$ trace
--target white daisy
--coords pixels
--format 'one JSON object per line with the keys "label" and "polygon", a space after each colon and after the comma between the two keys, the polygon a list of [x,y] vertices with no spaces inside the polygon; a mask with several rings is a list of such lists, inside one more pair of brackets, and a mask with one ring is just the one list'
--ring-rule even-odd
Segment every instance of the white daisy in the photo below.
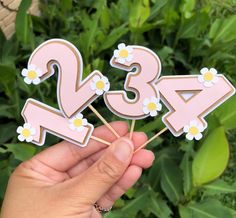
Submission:
{"label": "white daisy", "polygon": [[213,68],[210,68],[210,71],[209,69],[205,67],[206,68],[202,68],[200,72],[202,74],[198,76],[198,81],[204,84],[205,87],[210,87],[214,85],[216,82],[217,84],[218,79],[217,74],[217,70]]}
{"label": "white daisy", "polygon": [[196,120],[192,120],[194,121],[191,121],[189,125],[185,125],[183,129],[183,130],[186,134],[186,138],[189,140],[194,140],[192,139],[200,140],[202,137],[202,133],[204,130],[205,129],[202,124],[199,124]]}
{"label": "white daisy", "polygon": [[25,68],[24,68],[21,73],[22,76],[24,76],[24,82],[28,84],[34,83],[32,84],[36,85],[40,83],[40,78],[38,78],[42,76],[42,71],[39,69],[35,67],[37,66],[33,65],[29,65],[28,68],[29,69]]}
{"label": "white daisy", "polygon": [[29,142],[33,141],[33,137],[36,133],[36,132],[35,128],[31,127],[31,124],[27,123],[26,122],[23,126],[19,126],[16,131],[18,131],[16,132],[20,135],[18,135],[18,139],[22,142],[25,140],[27,141],[25,142]]}
{"label": "white daisy", "polygon": [[70,119],[69,120],[69,125],[70,129],[75,130],[79,132],[83,131],[85,126],[88,124],[87,119],[83,118],[83,115],[80,113],[79,113]]}
{"label": "white daisy", "polygon": [[117,61],[122,64],[124,64],[126,61],[129,62],[133,59],[133,55],[132,54],[133,48],[131,46],[127,46],[123,43],[122,43],[118,45],[118,50],[117,48],[114,52],[114,57],[117,58]]}
{"label": "white daisy", "polygon": [[110,88],[110,84],[107,77],[103,76],[101,77],[97,75],[96,74],[93,78],[93,82],[91,82],[90,86],[92,90],[96,90],[96,94],[98,95],[102,95],[103,93],[108,91]]}
{"label": "white daisy", "polygon": [[156,111],[161,111],[162,107],[162,106],[159,102],[160,100],[159,99],[155,97],[151,97],[150,99],[146,98],[145,100],[144,98],[143,107],[143,112],[146,114],[148,114],[153,117],[157,115],[159,113]]}

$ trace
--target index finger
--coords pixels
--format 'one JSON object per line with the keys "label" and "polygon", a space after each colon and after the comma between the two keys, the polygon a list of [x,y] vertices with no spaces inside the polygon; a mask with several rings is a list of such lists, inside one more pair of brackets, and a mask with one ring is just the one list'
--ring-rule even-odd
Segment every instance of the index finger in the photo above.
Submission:
{"label": "index finger", "polygon": [[[54,169],[55,170],[63,172],[66,171],[78,163],[78,162],[94,153],[107,146],[102,143],[96,141],[91,139],[86,147],[80,147],[67,141],[63,141],[57,144],[46,149],[32,158],[39,161],[44,164]],[[101,138],[107,141],[112,142],[117,139],[110,131],[105,125],[98,127],[94,130],[93,135],[97,137]],[[126,135],[128,131],[128,127],[127,123],[121,121],[111,122],[110,124],[120,136]]]}

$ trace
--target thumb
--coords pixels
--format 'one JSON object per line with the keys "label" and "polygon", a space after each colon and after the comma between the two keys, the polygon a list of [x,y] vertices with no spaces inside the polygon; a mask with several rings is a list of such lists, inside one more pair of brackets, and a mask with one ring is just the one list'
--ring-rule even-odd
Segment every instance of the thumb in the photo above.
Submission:
{"label": "thumb", "polygon": [[134,146],[131,140],[127,138],[123,137],[117,140],[109,147],[101,158],[84,173],[77,178],[76,177],[73,186],[75,191],[80,196],[86,196],[82,199],[88,202],[82,202],[84,203],[94,204],[98,200],[120,179],[129,165],[131,161],[133,154]]}

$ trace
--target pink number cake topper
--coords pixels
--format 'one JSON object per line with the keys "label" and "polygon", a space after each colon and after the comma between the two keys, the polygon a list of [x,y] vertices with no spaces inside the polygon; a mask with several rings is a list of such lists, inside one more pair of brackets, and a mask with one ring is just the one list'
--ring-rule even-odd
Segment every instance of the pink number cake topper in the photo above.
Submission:
{"label": "pink number cake topper", "polygon": [[133,68],[137,68],[135,72],[129,72],[126,78],[124,88],[125,90],[134,92],[136,95],[135,99],[132,100],[128,98],[125,91],[109,91],[104,94],[105,103],[110,110],[115,114],[121,117],[128,119],[142,119],[148,116],[156,116],[161,109],[161,105],[159,102],[159,93],[155,86],[155,83],[160,75],[161,69],[161,63],[158,57],[155,53],[148,49],[144,47],[138,46],[127,46],[123,43],[118,45],[118,49],[114,51],[114,54],[110,62],[111,66],[127,71],[131,71]]}
{"label": "pink number cake topper", "polygon": [[44,144],[46,131],[72,142],[81,146],[85,146],[90,138],[93,131],[93,125],[89,124],[83,115],[80,113],[100,95],[109,90],[110,85],[108,79],[102,75],[99,71],[92,72],[86,79],[82,81],[82,71],[83,67],[82,58],[78,50],[70,43],[64,40],[58,39],[53,39],[45,42],[36,49],[31,56],[28,63],[28,69],[24,69],[21,74],[25,77],[24,80],[28,85],[32,83],[36,85],[48,78],[54,74],[54,66],[57,66],[58,70],[57,96],[60,109],[60,111],[33,99],[29,99],[26,103],[22,111],[22,115],[26,123],[24,126],[18,128],[17,131],[20,135],[18,137],[20,141],[31,141],[36,144],[40,145]]}
{"label": "pink number cake topper", "polygon": [[161,98],[164,104],[168,107],[169,111],[163,118],[163,121],[173,135],[178,136],[185,132],[187,139],[191,140],[195,138],[197,140],[202,139],[202,132],[207,128],[207,124],[204,117],[229,98],[235,93],[235,89],[226,78],[222,75],[217,74],[217,71],[213,68],[209,69],[204,67],[201,71],[201,75],[171,76],[164,76],[156,83],[157,87],[161,94]]}
{"label": "pink number cake topper", "polygon": [[88,123],[81,113],[88,106],[107,126],[118,138],[119,136],[91,104],[97,97],[104,94],[104,99],[107,106],[114,114],[124,118],[133,120],[131,127],[131,139],[136,119],[142,119],[148,116],[155,117],[162,108],[160,100],[167,106],[169,112],[163,116],[163,121],[167,127],[162,130],[135,151],[136,152],[168,129],[177,137],[186,132],[186,138],[190,140],[194,139],[199,140],[202,138],[202,132],[208,127],[204,117],[229,98],[235,93],[235,89],[225,77],[217,72],[214,68],[203,68],[200,75],[164,76],[159,79],[161,70],[161,63],[157,55],[149,49],[139,46],[127,46],[123,43],[119,44],[111,60],[111,66],[127,71],[136,70],[127,74],[124,87],[126,91],[130,91],[134,92],[136,96],[133,100],[129,99],[125,91],[109,91],[110,85],[109,80],[98,71],[93,71],[86,79],[82,80],[82,73],[83,67],[82,58],[79,52],[74,45],[64,40],[58,39],[47,40],[34,51],[29,60],[27,69],[23,69],[22,74],[26,83],[36,85],[45,80],[54,74],[54,65],[58,70],[57,97],[60,110],[51,107],[33,99],[28,99],[22,111],[22,115],[26,123],[17,129],[19,141],[32,142],[39,145],[44,144],[46,132],[49,132],[78,145],[82,146],[86,146],[90,137],[106,144],[111,144],[91,135],[94,129],[93,125]]}

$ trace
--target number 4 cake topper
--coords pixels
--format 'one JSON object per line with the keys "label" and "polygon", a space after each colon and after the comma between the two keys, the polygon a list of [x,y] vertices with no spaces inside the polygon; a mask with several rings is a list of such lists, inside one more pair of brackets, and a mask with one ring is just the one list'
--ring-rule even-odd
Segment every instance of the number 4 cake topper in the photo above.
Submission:
{"label": "number 4 cake topper", "polygon": [[149,116],[154,117],[158,115],[162,108],[161,100],[170,111],[163,116],[163,121],[166,127],[155,135],[135,151],[136,152],[145,146],[150,142],[168,129],[177,137],[186,132],[186,138],[190,140],[194,139],[199,140],[202,138],[202,132],[208,127],[204,117],[234,94],[236,90],[225,77],[217,72],[214,68],[204,68],[200,71],[200,75],[164,76],[160,78],[161,68],[161,62],[157,55],[152,51],[144,47],[135,45],[127,46],[123,43],[119,44],[113,55],[110,64],[114,67],[127,71],[131,71],[127,75],[124,85],[124,89],[135,93],[135,99],[129,99],[125,91],[109,91],[110,85],[108,79],[95,69],[87,78],[82,81],[82,59],[78,50],[70,43],[64,40],[58,39],[53,39],[47,41],[39,46],[33,53],[30,58],[28,64],[28,68],[23,70],[24,81],[28,84],[32,83],[36,85],[45,80],[54,74],[54,66],[58,67],[58,72],[57,97],[60,110],[51,107],[33,99],[28,99],[22,111],[22,115],[26,123],[17,129],[19,141],[32,142],[41,146],[44,143],[46,131],[56,135],[80,146],[86,146],[90,138],[97,140],[108,145],[111,144],[102,139],[92,136],[93,127],[81,113],[85,108],[89,107],[98,117],[112,132],[118,139],[119,135],[116,132],[91,104],[95,99],[104,94],[104,99],[107,106],[113,113],[123,118],[132,120],[130,135],[131,139],[135,124],[135,120],[139,119],[143,119]]}

